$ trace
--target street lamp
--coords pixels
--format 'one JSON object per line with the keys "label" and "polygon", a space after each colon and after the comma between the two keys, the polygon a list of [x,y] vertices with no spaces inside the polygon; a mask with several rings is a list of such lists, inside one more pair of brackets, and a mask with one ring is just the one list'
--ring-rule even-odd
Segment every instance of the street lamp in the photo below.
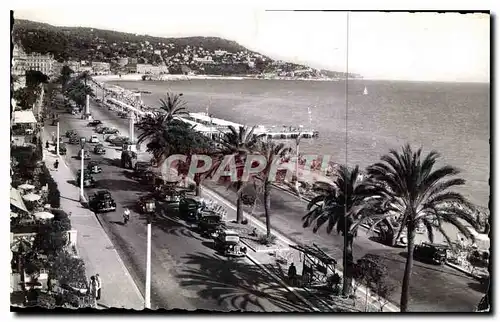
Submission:
{"label": "street lamp", "polygon": [[84,150],[86,139],[83,137],[80,138],[80,142],[81,152],[80,150],[81,155],[80,156],[81,160],[81,164],[80,183],[80,200],[83,201],[85,200],[84,193],[84,161],[85,153],[84,155],[85,150]]}
{"label": "street lamp", "polygon": [[60,155],[60,125],[59,121],[57,121],[57,125],[56,138],[56,153],[59,158]]}
{"label": "street lamp", "polygon": [[144,307],[150,309],[151,307],[151,302],[150,298],[151,294],[151,213],[148,212],[147,219],[147,252],[146,275],[145,296],[145,300]]}

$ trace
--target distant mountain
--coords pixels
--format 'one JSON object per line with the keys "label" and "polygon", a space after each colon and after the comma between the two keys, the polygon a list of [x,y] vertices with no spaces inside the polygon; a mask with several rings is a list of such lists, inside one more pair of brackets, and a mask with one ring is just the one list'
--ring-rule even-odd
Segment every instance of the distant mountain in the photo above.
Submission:
{"label": "distant mountain", "polygon": [[[12,33],[13,41],[20,44],[27,53],[35,52],[43,54],[52,54],[57,61],[62,62],[69,60],[115,62],[121,57],[135,58],[140,63],[164,64],[168,66],[171,73],[182,73],[186,66],[191,70],[198,73],[225,75],[242,75],[267,73],[287,75],[296,70],[304,70],[309,68],[299,64],[277,61],[253,51],[247,49],[236,42],[217,37],[194,37],[168,38],[83,27],[61,27],[43,23],[19,19],[15,19]],[[309,73],[309,77],[315,77],[320,75],[319,71],[314,70]],[[209,57],[212,61],[199,59]]]}

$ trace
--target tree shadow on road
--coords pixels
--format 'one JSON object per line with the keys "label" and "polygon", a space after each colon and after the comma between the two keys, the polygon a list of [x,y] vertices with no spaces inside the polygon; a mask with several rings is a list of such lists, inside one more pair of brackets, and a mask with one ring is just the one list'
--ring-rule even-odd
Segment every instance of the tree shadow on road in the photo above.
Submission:
{"label": "tree shadow on road", "polygon": [[121,160],[117,158],[106,158],[105,156],[102,160],[105,165],[113,166],[118,167],[122,166],[121,165]]}
{"label": "tree shadow on road", "polygon": [[[257,310],[261,311],[278,310],[290,312],[301,312],[308,311],[307,306],[265,272],[261,270],[258,266],[249,264],[240,259],[225,259],[205,254],[198,253],[185,256],[187,267],[178,277],[182,286],[201,286],[204,288],[197,293],[202,298],[208,298],[217,300],[220,305],[224,303],[234,310]],[[267,301],[277,308],[266,307],[265,301]]]}
{"label": "tree shadow on road", "polygon": [[477,292],[483,293],[484,294],[486,293],[488,288],[486,284],[483,284],[479,282],[471,282],[473,283],[468,283],[468,286],[473,290]]}

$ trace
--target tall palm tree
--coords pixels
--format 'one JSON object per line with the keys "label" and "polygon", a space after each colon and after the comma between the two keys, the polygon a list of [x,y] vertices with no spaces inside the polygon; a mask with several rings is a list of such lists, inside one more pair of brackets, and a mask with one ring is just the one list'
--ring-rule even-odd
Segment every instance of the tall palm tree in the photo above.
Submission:
{"label": "tall palm tree", "polygon": [[11,251],[15,253],[17,256],[17,266],[18,272],[20,275],[21,283],[21,287],[24,293],[25,289],[25,259],[32,250],[32,248],[31,243],[30,243],[24,239],[18,239],[11,247]]}
{"label": "tall palm tree", "polygon": [[258,150],[261,155],[263,155],[266,161],[266,166],[258,178],[260,178],[262,182],[263,186],[264,202],[264,209],[266,220],[266,231],[267,239],[271,237],[270,207],[270,192],[272,184],[274,180],[272,177],[274,168],[276,163],[284,156],[291,151],[291,148],[286,146],[284,143],[277,143],[271,139],[266,141],[261,141],[258,146]]}
{"label": "tall palm tree", "polygon": [[189,114],[186,107],[186,102],[181,99],[182,94],[177,94],[167,93],[166,99],[160,99],[161,105],[158,107],[166,113],[166,121],[168,122],[178,116],[188,115]]}
{"label": "tall palm tree", "polygon": [[466,226],[466,222],[476,229],[477,225],[474,216],[467,209],[472,205],[460,194],[449,189],[464,185],[466,181],[460,178],[452,178],[461,172],[457,169],[451,166],[436,167],[436,162],[440,155],[434,150],[421,159],[421,148],[414,152],[408,144],[403,147],[401,152],[390,150],[389,154],[382,156],[381,161],[367,168],[368,176],[367,188],[372,196],[368,202],[376,212],[365,212],[363,217],[354,225],[355,227],[368,219],[373,220],[373,226],[397,214],[396,220],[400,223],[399,236],[404,228],[408,235],[406,265],[402,285],[402,290],[400,303],[401,311],[406,312],[408,308],[410,281],[413,264],[413,257],[416,229],[421,222],[426,226],[429,240],[433,243],[435,230],[439,231],[451,245],[451,240],[443,228],[443,223],[448,223],[454,226],[469,239],[474,239],[473,235]]}
{"label": "tall palm tree", "polygon": [[[247,153],[248,154],[255,150],[258,141],[264,135],[258,135],[254,134],[255,126],[250,128],[245,126],[241,126],[237,129],[232,126],[228,126],[229,131],[224,133],[218,140],[220,146],[218,150],[219,156],[234,155],[236,159],[236,164],[244,164]],[[237,211],[237,217],[236,219],[237,223],[241,223],[243,219],[242,194],[243,183],[240,177],[236,183],[237,199],[236,205]],[[220,162],[220,156],[219,158],[219,164]]]}
{"label": "tall palm tree", "polygon": [[320,227],[326,224],[326,231],[330,234],[334,228],[344,236],[343,255],[343,273],[344,277],[343,286],[343,295],[349,295],[351,291],[351,287],[353,262],[353,242],[356,235],[356,230],[352,230],[354,220],[359,217],[364,208],[365,188],[363,184],[363,177],[359,170],[358,166],[351,170],[343,164],[337,170],[332,184],[325,182],[316,182],[313,188],[317,196],[312,199],[307,206],[308,212],[303,218],[303,226],[308,227],[315,223],[313,230],[316,233]]}

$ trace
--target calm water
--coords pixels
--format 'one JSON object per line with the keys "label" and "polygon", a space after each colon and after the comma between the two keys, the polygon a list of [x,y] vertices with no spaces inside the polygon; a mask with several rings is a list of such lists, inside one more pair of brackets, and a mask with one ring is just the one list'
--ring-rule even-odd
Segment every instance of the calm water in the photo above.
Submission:
{"label": "calm water", "polygon": [[[167,82],[143,82],[121,81],[112,83],[128,89],[150,90],[153,94],[142,94],[143,101],[150,106],[158,105],[158,101],[168,91],[184,93],[184,98],[191,112],[205,111],[209,104],[211,113],[217,117],[248,125],[300,125],[309,126],[308,105],[312,111],[312,126],[320,131],[320,139],[301,141],[301,152],[330,155],[333,161],[346,162],[350,165],[358,164],[363,168],[374,162],[391,149],[398,149],[408,141],[414,148],[422,146],[424,151],[436,150],[442,154],[442,162],[459,168],[463,171],[462,177],[468,181],[463,192],[474,202],[482,206],[487,206],[490,190],[488,183],[490,172],[490,127],[489,84],[467,84],[377,81],[349,81],[347,95],[345,82],[316,82],[261,80],[230,81],[226,80],[190,80]],[[363,90],[366,85],[369,95],[363,95]]]}

